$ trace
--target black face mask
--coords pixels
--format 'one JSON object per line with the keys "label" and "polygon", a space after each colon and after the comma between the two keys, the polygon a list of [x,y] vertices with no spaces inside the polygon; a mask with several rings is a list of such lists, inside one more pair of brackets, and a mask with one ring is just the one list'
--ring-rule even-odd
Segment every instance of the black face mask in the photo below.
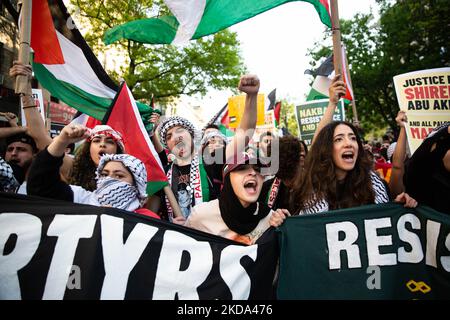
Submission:
{"label": "black face mask", "polygon": [[25,173],[26,169],[25,169],[20,166],[15,162],[13,161],[8,162],[8,163],[11,167],[13,171],[14,176],[19,183],[20,184],[22,184],[24,182],[25,178]]}
{"label": "black face mask", "polygon": [[266,204],[260,203],[252,203],[247,208],[243,207],[233,190],[230,179],[229,173],[224,179],[224,183],[223,188],[219,197],[219,205],[222,218],[227,226],[233,231],[241,235],[247,234],[254,230],[260,221],[268,215],[271,209]]}

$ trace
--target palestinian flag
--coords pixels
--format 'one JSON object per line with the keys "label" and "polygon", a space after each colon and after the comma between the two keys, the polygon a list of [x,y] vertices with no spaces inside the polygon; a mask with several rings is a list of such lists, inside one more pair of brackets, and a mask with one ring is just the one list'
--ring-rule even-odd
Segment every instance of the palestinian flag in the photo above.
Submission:
{"label": "palestinian flag", "polygon": [[274,109],[273,109],[274,111],[274,115],[276,120],[276,124],[277,128],[280,122],[281,103],[281,101],[280,101],[276,103]]}
{"label": "palestinian flag", "polygon": [[310,91],[307,97],[307,101],[324,99],[328,99],[329,97],[328,89],[331,84],[331,80],[329,77],[325,76],[319,76],[319,75],[315,77],[315,78]]}
{"label": "palestinian flag", "polygon": [[75,124],[84,126],[91,129],[95,127],[97,125],[101,125],[101,120],[96,119],[92,117],[78,111],[74,116],[70,124],[71,125]]}
{"label": "palestinian flag", "polygon": [[147,193],[151,195],[158,191],[168,184],[166,175],[163,169],[162,164],[146,130],[135,101],[130,90],[124,82],[119,91],[110,108],[106,114],[102,122],[108,125],[121,133],[127,153],[132,155],[141,160],[145,165],[147,172]]}
{"label": "palestinian flag", "polygon": [[274,111],[274,116],[276,121],[275,126],[278,127],[280,117],[281,103],[282,102],[276,102],[276,89],[273,89],[268,95],[265,102],[266,106],[266,112],[268,112],[272,110]]}
{"label": "palestinian flag", "polygon": [[207,123],[210,124],[216,124],[219,128],[219,130],[227,137],[231,137],[235,135],[234,131],[230,130],[229,125],[229,121],[230,121],[228,113],[228,103],[227,103],[220,109],[218,113],[214,115],[212,119]]}
{"label": "palestinian flag", "polygon": [[265,111],[269,111],[274,109],[275,104],[276,100],[276,89],[273,89],[267,96],[265,99]]}
{"label": "palestinian flag", "polygon": [[[310,92],[307,97],[306,101],[325,99],[329,99],[329,94],[328,90],[335,75],[334,70],[333,59],[333,55],[331,55],[315,70],[305,70],[305,74],[309,74],[315,76]],[[345,50],[342,45],[342,65],[343,79],[347,86],[346,94],[343,98],[348,101],[350,101],[354,99],[353,91],[351,85],[350,79],[348,74],[349,70],[347,70],[346,65]]]}
{"label": "palestinian flag", "polygon": [[352,86],[350,75],[350,70],[347,69],[347,62],[345,46],[342,44],[341,48],[342,64],[342,70],[344,77],[344,82],[346,83],[347,87],[346,94],[343,98],[350,101],[354,100],[354,96]]}
{"label": "palestinian flag", "polygon": [[[102,119],[116,94],[119,87],[109,77],[75,25],[66,8],[61,0],[33,0],[32,9],[31,46],[34,52],[33,59],[33,70],[36,77],[43,87],[49,91],[52,95],[74,108],[97,119]],[[151,113],[151,109],[147,106],[141,104],[140,109],[141,114]]]}
{"label": "palestinian flag", "polygon": [[331,28],[331,21],[328,0],[247,0],[243,1],[231,0],[163,0],[173,15],[156,18],[137,20],[117,26],[109,30],[105,33],[104,42],[110,44],[121,39],[128,39],[144,43],[163,44],[181,44],[193,39],[197,39],[212,34],[264,12],[288,2],[299,1],[311,3],[315,8],[318,13],[322,23]]}

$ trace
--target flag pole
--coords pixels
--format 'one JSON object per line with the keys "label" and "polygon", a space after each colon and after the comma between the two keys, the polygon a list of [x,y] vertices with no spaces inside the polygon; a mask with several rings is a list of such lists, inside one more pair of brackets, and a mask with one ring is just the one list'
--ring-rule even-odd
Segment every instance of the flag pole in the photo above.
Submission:
{"label": "flag pole", "polygon": [[[30,49],[31,27],[32,0],[21,0],[21,12],[22,20],[21,18],[20,37],[20,43],[19,48],[18,61],[23,64],[28,65],[30,62]],[[31,95],[28,77],[23,75],[18,75],[16,78],[15,93],[25,95]]]}
{"label": "flag pole", "polygon": [[342,75],[342,62],[341,43],[341,39],[338,8],[337,0],[330,0],[331,10],[332,33],[333,47],[333,62],[336,76],[338,74]]}
{"label": "flag pole", "polygon": [[[351,102],[353,114],[354,116],[354,124],[358,127],[359,127],[359,123],[356,106],[354,93],[352,83],[350,72],[348,65],[348,63],[347,54],[344,55],[345,59],[344,60],[346,68],[347,74],[348,84],[352,90],[353,94],[353,98]],[[342,46],[342,49],[345,50],[344,46]]]}
{"label": "flag pole", "polygon": [[177,201],[170,186],[165,186],[163,189],[168,199],[173,211],[174,215],[174,217],[183,217],[181,210]]}

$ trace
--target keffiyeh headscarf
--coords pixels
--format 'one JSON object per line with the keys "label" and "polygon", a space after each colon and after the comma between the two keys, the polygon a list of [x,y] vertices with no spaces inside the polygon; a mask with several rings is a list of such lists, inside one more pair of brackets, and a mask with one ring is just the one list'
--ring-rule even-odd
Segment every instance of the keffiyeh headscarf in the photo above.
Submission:
{"label": "keffiyeh headscarf", "polygon": [[163,122],[162,123],[159,130],[161,143],[166,147],[167,147],[167,143],[166,136],[168,131],[172,128],[176,126],[180,126],[184,128],[191,134],[192,138],[194,138],[195,128],[193,124],[191,122],[184,118],[178,116],[174,116],[168,118]]}
{"label": "keffiyeh headscarf", "polygon": [[[146,188],[147,182],[147,173],[144,165],[139,159],[127,154],[106,154],[101,157],[96,173],[97,184],[97,188],[94,192],[100,205],[109,205],[113,207],[130,211],[133,211],[141,207],[147,198]],[[114,179],[110,177],[102,177],[101,174],[105,166],[110,161],[117,161],[122,163],[132,174],[134,181],[134,186],[126,182]]]}
{"label": "keffiyeh headscarf", "polygon": [[227,142],[227,139],[225,135],[218,131],[212,131],[203,136],[202,141],[201,139],[201,144],[202,146],[206,144],[210,139],[217,137],[223,140],[223,141],[226,146]]}
{"label": "keffiyeh headscarf", "polygon": [[92,141],[95,137],[104,136],[111,137],[117,144],[120,148],[122,152],[125,152],[125,149],[122,136],[121,133],[111,128],[110,126],[106,125],[96,125],[91,131],[90,137],[86,140],[88,141]]}

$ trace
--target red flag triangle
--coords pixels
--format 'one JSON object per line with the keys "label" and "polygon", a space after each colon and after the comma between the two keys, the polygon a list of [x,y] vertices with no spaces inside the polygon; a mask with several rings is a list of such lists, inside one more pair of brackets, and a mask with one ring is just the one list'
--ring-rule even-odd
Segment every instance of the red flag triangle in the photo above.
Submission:
{"label": "red flag triangle", "polygon": [[34,51],[34,62],[44,64],[65,64],[64,58],[53,22],[52,16],[49,8],[47,0],[33,0],[32,5],[31,39],[31,46]]}
{"label": "red flag triangle", "polygon": [[135,101],[131,93],[126,84],[123,84],[110,109],[103,122],[122,134],[126,152],[127,153],[134,156],[139,159],[144,163],[147,170],[148,181],[147,192],[152,194],[164,187],[167,183],[167,178],[162,167],[159,157],[146,131]]}

